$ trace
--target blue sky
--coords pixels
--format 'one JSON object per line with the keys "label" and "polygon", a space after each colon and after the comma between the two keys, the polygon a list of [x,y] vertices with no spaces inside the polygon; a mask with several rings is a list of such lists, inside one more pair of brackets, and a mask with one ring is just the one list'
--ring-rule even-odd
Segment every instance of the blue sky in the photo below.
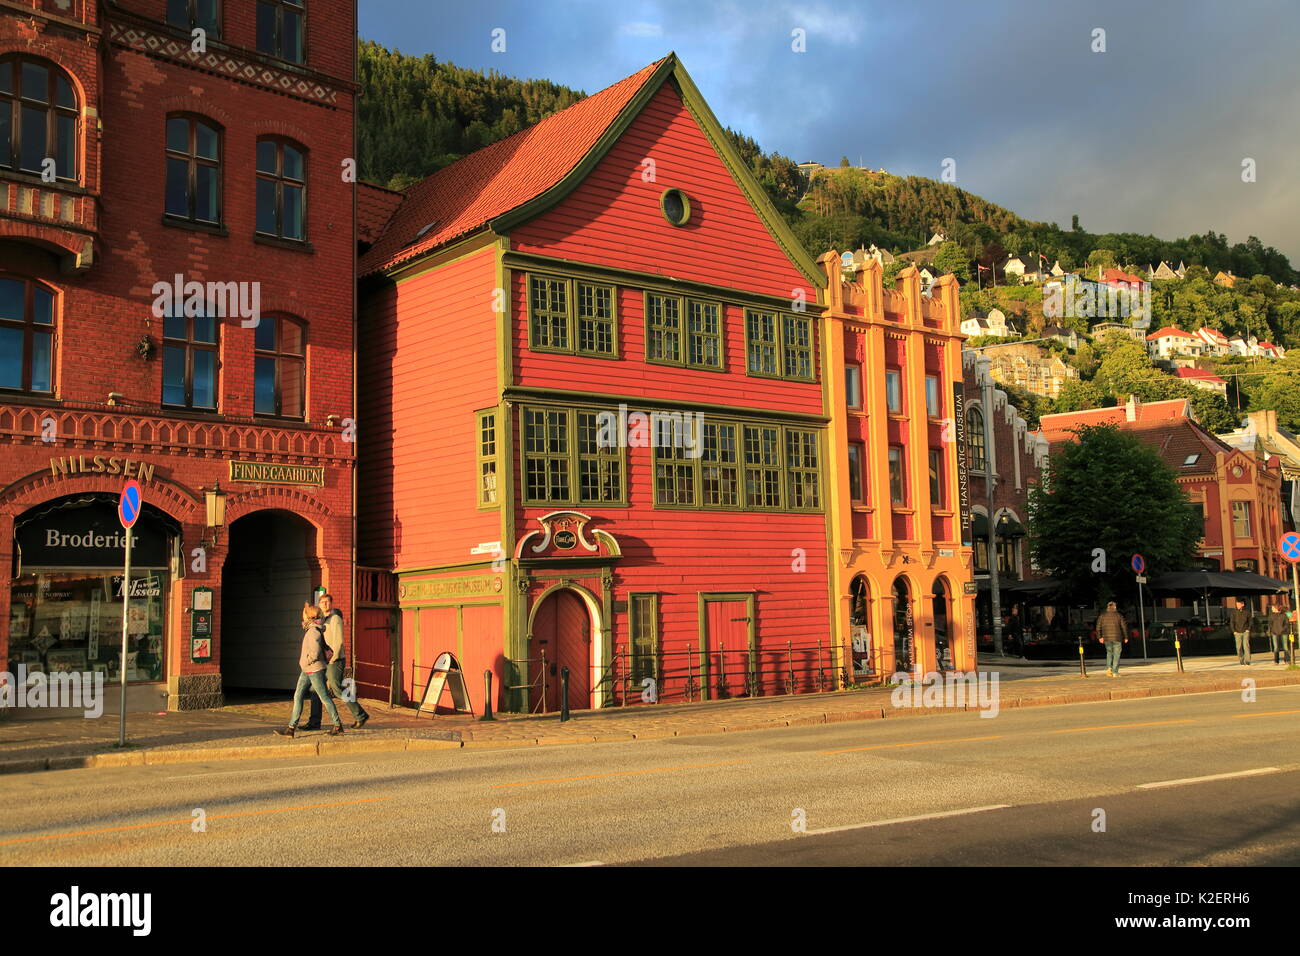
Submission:
{"label": "blue sky", "polygon": [[[1300,59],[1300,5],[1290,0],[1178,0],[1061,2],[843,2],[756,0],[565,0],[475,0],[360,0],[360,35],[409,53],[596,92],[674,49],[722,122],[751,136],[767,150],[834,165],[844,155],[873,168],[938,178],[944,158],[956,160],[956,184],[1032,219],[1068,224],[1074,212],[1089,231],[1136,231],[1168,238],[1214,229],[1236,242],[1255,234],[1300,265]],[[505,29],[506,52],[491,52],[492,30]],[[806,31],[806,53],[792,51],[792,30]],[[1242,161],[1255,160],[1256,182],[1242,182]],[[1105,30],[1105,52],[1093,52],[1095,29]]]}

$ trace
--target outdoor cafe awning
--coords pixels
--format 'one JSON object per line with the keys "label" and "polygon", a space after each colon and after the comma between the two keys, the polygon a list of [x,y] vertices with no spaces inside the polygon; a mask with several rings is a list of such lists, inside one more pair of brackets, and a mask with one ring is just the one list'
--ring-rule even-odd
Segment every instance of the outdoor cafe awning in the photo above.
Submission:
{"label": "outdoor cafe awning", "polygon": [[1149,589],[1155,594],[1224,597],[1244,595],[1272,594],[1287,590],[1289,586],[1286,582],[1274,579],[1253,572],[1192,570],[1171,572],[1152,577],[1148,585]]}

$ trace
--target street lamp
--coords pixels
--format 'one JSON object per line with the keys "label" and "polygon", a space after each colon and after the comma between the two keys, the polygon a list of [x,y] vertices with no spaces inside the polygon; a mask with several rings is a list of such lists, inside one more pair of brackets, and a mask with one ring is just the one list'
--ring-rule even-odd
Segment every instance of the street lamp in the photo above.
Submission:
{"label": "street lamp", "polygon": [[212,530],[212,536],[210,542],[210,547],[215,547],[217,543],[217,529],[225,525],[225,517],[226,495],[220,488],[218,480],[212,489],[205,490],[206,520],[207,527]]}

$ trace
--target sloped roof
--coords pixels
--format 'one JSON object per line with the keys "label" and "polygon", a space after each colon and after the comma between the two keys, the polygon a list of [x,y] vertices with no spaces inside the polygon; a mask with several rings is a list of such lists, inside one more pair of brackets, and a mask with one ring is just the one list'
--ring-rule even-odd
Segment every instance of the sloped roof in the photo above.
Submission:
{"label": "sloped roof", "polygon": [[1228,344],[1228,338],[1219,330],[1208,327],[1203,327],[1197,330],[1197,334],[1218,344]]}
{"label": "sloped roof", "polygon": [[1186,368],[1179,368],[1175,370],[1175,375],[1180,378],[1187,379],[1193,379],[1216,383],[1226,384],[1225,380],[1209,372],[1200,369]]}
{"label": "sloped roof", "polygon": [[357,237],[360,242],[373,243],[382,233],[393,213],[402,202],[403,196],[401,192],[362,182],[358,184],[357,199]]}
{"label": "sloped roof", "polygon": [[[1215,456],[1220,453],[1232,453],[1235,449],[1188,418],[1173,422],[1138,422],[1121,426],[1145,444],[1155,449],[1167,466],[1178,474],[1197,474],[1214,473],[1216,466]],[[1186,464],[1193,454],[1197,456],[1190,464]]]}
{"label": "sloped roof", "polygon": [[1139,276],[1129,273],[1117,268],[1108,268],[1102,272],[1101,282],[1110,283],[1117,282],[1128,283],[1141,283],[1143,280]]}
{"label": "sloped roof", "polygon": [[1149,342],[1165,337],[1173,337],[1196,338],[1197,336],[1174,327],[1167,326],[1145,336]]}
{"label": "sloped roof", "polygon": [[358,263],[361,276],[394,266],[483,228],[492,220],[553,188],[587,156],[599,139],[668,58],[664,58],[528,128],[478,150],[409,187],[383,235]]}
{"label": "sloped roof", "polygon": [[[1127,422],[1126,404],[1111,407],[1090,409],[1074,412],[1043,415],[1040,419],[1040,429],[1050,443],[1074,439],[1069,430],[1088,425],[1120,425],[1133,424]],[[1172,399],[1158,402],[1141,403],[1136,406],[1136,422],[1141,423],[1167,422],[1186,417],[1187,399]]]}

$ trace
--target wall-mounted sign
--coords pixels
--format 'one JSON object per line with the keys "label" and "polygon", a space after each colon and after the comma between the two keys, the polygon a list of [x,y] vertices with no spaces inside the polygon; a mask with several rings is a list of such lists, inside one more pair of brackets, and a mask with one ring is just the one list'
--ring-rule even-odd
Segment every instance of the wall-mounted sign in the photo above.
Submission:
{"label": "wall-mounted sign", "polygon": [[141,569],[167,569],[169,554],[166,527],[146,510],[130,532],[124,531],[119,522],[116,506],[112,502],[91,500],[66,504],[29,518],[17,527],[15,536],[24,568],[65,568],[84,569],[121,568],[127,534],[132,534],[132,566]]}
{"label": "wall-mounted sign", "polygon": [[191,660],[195,663],[205,663],[211,658],[211,643],[213,627],[212,588],[198,587],[193,593],[190,621],[191,643]]}
{"label": "wall-mounted sign", "polygon": [[553,542],[558,549],[565,550],[571,550],[577,545],[577,536],[573,531],[567,530],[562,530],[554,533],[553,538]]}
{"label": "wall-mounted sign", "polygon": [[82,455],[52,458],[49,462],[52,477],[57,478],[83,474],[98,474],[117,475],[147,483],[152,480],[155,470],[154,464],[129,458],[97,455],[91,456]]}
{"label": "wall-mounted sign", "polygon": [[229,479],[238,482],[324,486],[325,466],[288,465],[273,463],[230,460],[229,465]]}
{"label": "wall-mounted sign", "polygon": [[475,576],[440,578],[401,582],[398,587],[399,601],[408,603],[429,599],[491,595],[501,592],[503,584],[503,574],[488,574]]}
{"label": "wall-mounted sign", "polygon": [[972,546],[972,519],[966,449],[967,440],[964,389],[964,382],[956,380],[953,384],[953,406],[954,424],[952,436],[956,455],[956,468],[958,488],[958,503],[960,538],[963,546]]}
{"label": "wall-mounted sign", "polygon": [[973,595],[978,593],[978,587],[976,581],[967,581],[963,583],[963,593],[967,595]]}

